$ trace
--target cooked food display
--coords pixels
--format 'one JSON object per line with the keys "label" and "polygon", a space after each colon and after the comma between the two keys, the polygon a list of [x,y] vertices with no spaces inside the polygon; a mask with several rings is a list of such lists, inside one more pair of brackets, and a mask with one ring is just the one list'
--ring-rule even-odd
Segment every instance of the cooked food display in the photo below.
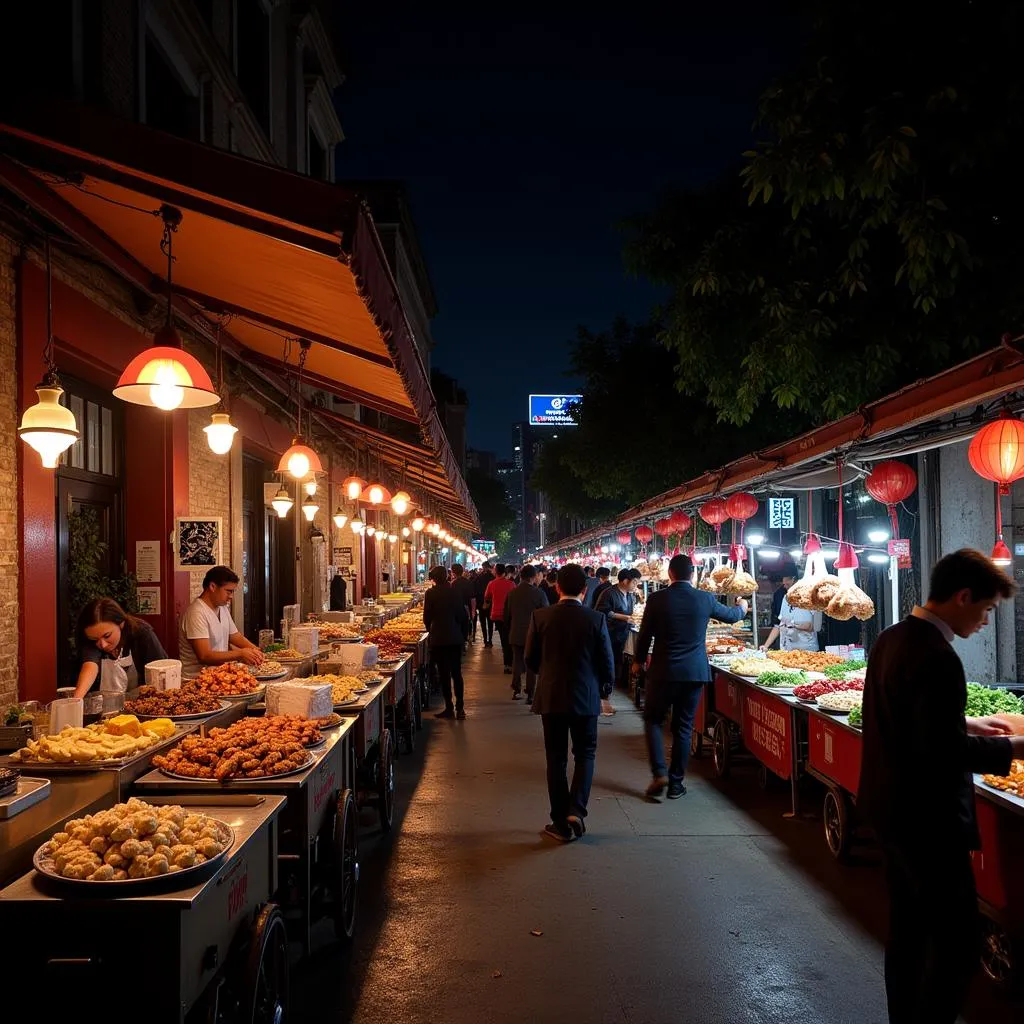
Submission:
{"label": "cooked food display", "polygon": [[862,728],[863,720],[862,705],[858,705],[850,709],[848,716],[848,724],[857,728]]}
{"label": "cooked food display", "polygon": [[787,668],[795,668],[807,671],[823,672],[827,666],[842,663],[843,659],[839,656],[825,652],[815,652],[795,650],[788,651],[775,650],[766,652],[768,658]]}
{"label": "cooked food display", "polygon": [[305,767],[313,759],[305,747],[321,742],[322,736],[315,722],[293,716],[268,716],[260,718],[244,718],[226,728],[213,728],[207,737],[187,737],[165,755],[158,755],[152,760],[155,766],[168,773],[198,779],[212,779],[223,782],[238,778],[256,779],[276,776]]}
{"label": "cooked food display", "polygon": [[724,642],[720,640],[708,640],[706,643],[706,651],[708,655],[716,655],[739,654],[743,653],[747,649],[741,644]]}
{"label": "cooked food display", "polygon": [[361,635],[360,631],[355,624],[324,622],[310,623],[318,628],[320,642],[340,641],[346,639],[358,639]]}
{"label": "cooked food display", "polygon": [[220,855],[231,845],[233,835],[229,825],[203,814],[191,813],[178,805],[152,806],[135,797],[99,813],[68,821],[40,850],[44,867],[65,878],[98,882],[116,882],[131,879],[152,878],[192,868]]}
{"label": "cooked food display", "polygon": [[813,701],[824,694],[848,691],[863,692],[863,682],[859,680],[822,680],[799,685],[794,690],[794,695],[800,700]]}
{"label": "cooked food display", "polygon": [[817,699],[818,706],[826,710],[838,712],[849,712],[855,707],[860,707],[863,701],[863,691],[844,690],[820,695]]}
{"label": "cooked food display", "polygon": [[281,675],[287,670],[280,662],[275,660],[266,659],[258,666],[247,666],[251,674],[258,679],[267,678]]}
{"label": "cooked food display", "polygon": [[361,684],[367,686],[371,686],[381,682],[383,678],[379,671],[372,669],[368,669],[357,673],[357,677]]}
{"label": "cooked food display", "polygon": [[296,681],[304,685],[330,685],[332,689],[332,700],[335,705],[348,701],[355,696],[354,691],[363,687],[363,682],[356,676],[329,674],[323,674],[309,677]]}
{"label": "cooked food display", "polygon": [[865,620],[872,618],[875,613],[873,601],[863,590],[852,584],[845,583],[837,577],[830,575],[800,580],[789,589],[786,596],[789,605],[794,608],[822,612],[837,620],[844,621],[854,618]]}
{"label": "cooked food display", "polygon": [[266,649],[266,654],[273,654],[276,661],[295,661],[304,659],[309,656],[294,648],[284,646],[282,643],[277,645],[272,645]]}
{"label": "cooked food display", "polygon": [[162,739],[174,735],[175,725],[166,718],[143,722],[131,715],[120,715],[105,721],[82,727],[66,727],[57,735],[43,736],[36,740],[29,740],[25,746],[10,756],[12,761],[22,763],[86,763],[129,758],[155,745]]}
{"label": "cooked food display", "polygon": [[828,666],[823,670],[825,675],[831,679],[836,679],[841,678],[852,673],[859,673],[863,676],[863,672],[866,668],[866,662],[862,660],[847,660],[842,663]]}
{"label": "cooked food display", "polygon": [[802,683],[807,678],[802,672],[798,672],[775,669],[776,670],[760,673],[756,679],[757,685],[769,688],[777,688],[794,687]]}
{"label": "cooked food display", "polygon": [[1015,714],[1024,712],[1024,700],[1020,700],[1007,690],[993,688],[974,682],[968,682],[966,686],[967,690],[967,698],[965,710],[965,715],[971,717],[981,717],[1001,713]]}
{"label": "cooked food display", "polygon": [[[748,677],[759,677],[766,673],[774,673],[780,671],[780,666],[775,662],[766,658],[746,657],[748,658],[736,658],[729,662],[729,670],[735,674]],[[805,681],[798,670],[794,669],[787,673],[798,682]]]}
{"label": "cooked food display", "polygon": [[204,667],[195,678],[185,683],[182,687],[197,692],[222,696],[239,696],[252,694],[260,689],[248,666],[237,662],[231,662],[220,665]]}
{"label": "cooked food display", "polygon": [[218,697],[185,688],[176,690],[160,690],[151,686],[139,687],[138,696],[125,702],[124,712],[135,715],[176,717],[216,712],[221,710],[222,702]]}
{"label": "cooked food display", "polygon": [[[375,629],[366,633],[364,638],[367,643],[375,644],[378,649],[378,658],[385,660],[391,660],[401,657],[404,653],[403,649],[406,642],[402,637],[395,633],[381,629]],[[422,629],[413,639],[418,640]]]}
{"label": "cooked food display", "polygon": [[1006,777],[988,774],[982,776],[984,783],[995,788],[1024,798],[1024,760],[1016,759],[1012,761],[1010,774]]}
{"label": "cooked food display", "polygon": [[320,729],[329,729],[334,728],[341,724],[344,720],[338,713],[332,711],[331,715],[314,720]]}

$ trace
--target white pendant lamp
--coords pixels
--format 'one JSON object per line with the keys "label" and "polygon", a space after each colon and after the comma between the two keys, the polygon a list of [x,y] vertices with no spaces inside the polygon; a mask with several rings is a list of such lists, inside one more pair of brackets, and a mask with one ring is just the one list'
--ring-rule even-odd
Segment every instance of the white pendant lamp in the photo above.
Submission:
{"label": "white pendant lamp", "polygon": [[319,504],[310,497],[307,497],[301,507],[304,515],[307,521],[313,522],[317,512],[319,511]]}
{"label": "white pendant lamp", "polygon": [[372,525],[367,525],[365,528],[366,535],[372,537],[376,534],[376,528]]}
{"label": "white pendant lamp", "polygon": [[402,526],[401,533],[404,538],[408,538],[411,534],[409,527]]}
{"label": "white pendant lamp", "polygon": [[17,435],[39,453],[44,468],[56,468],[61,454],[74,444],[80,436],[74,414],[59,402],[63,393],[53,356],[52,311],[52,279],[49,236],[46,240],[47,285],[47,339],[43,352],[46,369],[43,379],[36,388],[38,402],[24,411]]}
{"label": "white pendant lamp", "polygon": [[392,533],[388,535],[388,541],[393,544],[397,541],[398,538],[396,534]]}
{"label": "white pendant lamp", "polygon": [[344,527],[348,519],[347,515],[342,510],[340,505],[334,514],[333,519],[335,526],[339,529]]}
{"label": "white pendant lamp", "polygon": [[353,518],[350,523],[350,527],[353,533],[357,535],[361,533],[364,528],[364,524],[362,520],[358,518]]}
{"label": "white pendant lamp", "polygon": [[418,515],[412,520],[411,526],[413,531],[418,533],[422,531],[426,524],[422,516]]}
{"label": "white pendant lamp", "polygon": [[270,503],[281,519],[286,518],[294,503],[283,483]]}
{"label": "white pendant lamp", "polygon": [[311,496],[315,495],[317,492],[317,481],[314,479],[308,481],[304,484],[304,488],[306,495]]}
{"label": "white pendant lamp", "polygon": [[232,448],[234,436],[237,432],[237,428],[230,423],[230,416],[226,413],[213,413],[211,419],[211,423],[203,428],[207,436],[208,445],[212,452],[220,455],[227,454]]}

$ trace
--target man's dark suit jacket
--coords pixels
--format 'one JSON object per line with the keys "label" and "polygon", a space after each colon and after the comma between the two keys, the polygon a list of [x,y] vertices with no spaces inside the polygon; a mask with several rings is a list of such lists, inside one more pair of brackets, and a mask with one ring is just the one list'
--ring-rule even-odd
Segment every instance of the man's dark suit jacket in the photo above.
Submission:
{"label": "man's dark suit jacket", "polygon": [[533,712],[539,714],[572,714],[582,716],[597,716],[600,712],[600,699],[610,694],[614,684],[613,654],[604,616],[572,600],[561,600],[556,605],[536,610],[533,614],[526,641],[525,660],[530,670],[540,675],[532,706]]}
{"label": "man's dark suit jacket", "polygon": [[428,643],[429,647],[461,646],[469,635],[470,625],[468,613],[461,594],[448,582],[435,585],[424,594],[423,615],[424,626],[429,632]]}
{"label": "man's dark suit jacket", "polygon": [[913,615],[884,631],[872,647],[866,676],[863,709],[863,755],[858,795],[858,809],[883,842],[908,843],[927,849],[977,849],[980,843],[975,813],[972,772],[1007,775],[1012,761],[1010,742],[1005,738],[968,736],[965,723],[966,685],[962,661],[935,625]]}
{"label": "man's dark suit jacket", "polygon": [[706,649],[706,633],[709,619],[714,618],[726,623],[736,623],[744,617],[740,607],[729,608],[720,603],[714,595],[697,589],[687,582],[677,582],[649,596],[647,600],[636,645],[635,661],[642,665],[645,661],[653,637],[654,648],[647,678],[649,682],[707,682],[711,679]]}
{"label": "man's dark suit jacket", "polygon": [[539,588],[528,583],[521,583],[506,597],[505,610],[505,620],[509,625],[509,643],[514,646],[525,646],[528,631],[533,612],[538,608],[547,607],[549,603],[546,596]]}

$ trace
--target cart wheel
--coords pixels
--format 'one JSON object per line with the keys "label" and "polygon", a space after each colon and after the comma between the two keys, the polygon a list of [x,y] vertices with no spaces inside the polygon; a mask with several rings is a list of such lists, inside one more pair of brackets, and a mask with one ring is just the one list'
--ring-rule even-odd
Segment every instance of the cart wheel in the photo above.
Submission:
{"label": "cart wheel", "polygon": [[694,730],[691,736],[690,749],[691,757],[700,758],[703,754],[703,744],[704,738],[702,733]]}
{"label": "cart wheel", "polygon": [[714,771],[717,777],[722,778],[728,776],[730,771],[731,751],[731,743],[730,726],[727,720],[719,719],[714,725],[712,733],[712,750]]}
{"label": "cart wheel", "polygon": [[383,730],[380,748],[380,759],[378,785],[378,811],[381,827],[385,833],[391,830],[393,819],[395,782],[394,777],[394,757],[392,736],[390,730]]}
{"label": "cart wheel", "polygon": [[1015,979],[1016,969],[1013,942],[1001,926],[986,916],[983,917],[982,965],[986,975],[994,982],[1001,985],[1006,984]]}
{"label": "cart wheel", "polygon": [[354,932],[358,897],[359,864],[358,857],[358,832],[356,803],[352,790],[346,789],[341,792],[338,798],[333,834],[333,840],[337,888],[334,893],[334,923],[336,938],[344,941],[351,940]]}
{"label": "cart wheel", "polygon": [[415,730],[420,731],[423,727],[423,711],[424,705],[421,693],[421,689],[417,687],[413,695],[413,718]]}
{"label": "cart wheel", "polygon": [[243,997],[243,1012],[240,1019],[248,1024],[277,1024],[285,1018],[288,1002],[288,958],[286,932],[284,918],[276,904],[270,903],[261,910],[253,927],[252,940],[245,967]]}
{"label": "cart wheel", "polygon": [[839,861],[847,860],[850,847],[850,817],[846,796],[841,792],[831,788],[825,794],[823,809],[823,824],[826,843],[834,858]]}

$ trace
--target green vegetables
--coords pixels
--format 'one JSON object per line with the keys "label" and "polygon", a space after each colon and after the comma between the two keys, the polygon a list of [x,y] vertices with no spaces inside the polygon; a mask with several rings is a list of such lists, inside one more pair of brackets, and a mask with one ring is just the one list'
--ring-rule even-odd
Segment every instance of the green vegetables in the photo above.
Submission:
{"label": "green vegetables", "polygon": [[965,715],[969,717],[981,717],[1003,712],[1019,714],[1024,712],[1024,702],[1005,690],[996,689],[974,682],[968,682]]}
{"label": "green vegetables", "polygon": [[807,675],[803,672],[768,671],[757,676],[756,681],[759,686],[770,688],[793,687],[807,682]]}
{"label": "green vegetables", "polygon": [[862,728],[863,718],[862,706],[856,706],[849,711],[848,722],[853,727]]}
{"label": "green vegetables", "polygon": [[866,668],[866,661],[860,660],[850,660],[842,663],[825,667],[824,674],[828,679],[838,679],[843,678],[846,674]]}

